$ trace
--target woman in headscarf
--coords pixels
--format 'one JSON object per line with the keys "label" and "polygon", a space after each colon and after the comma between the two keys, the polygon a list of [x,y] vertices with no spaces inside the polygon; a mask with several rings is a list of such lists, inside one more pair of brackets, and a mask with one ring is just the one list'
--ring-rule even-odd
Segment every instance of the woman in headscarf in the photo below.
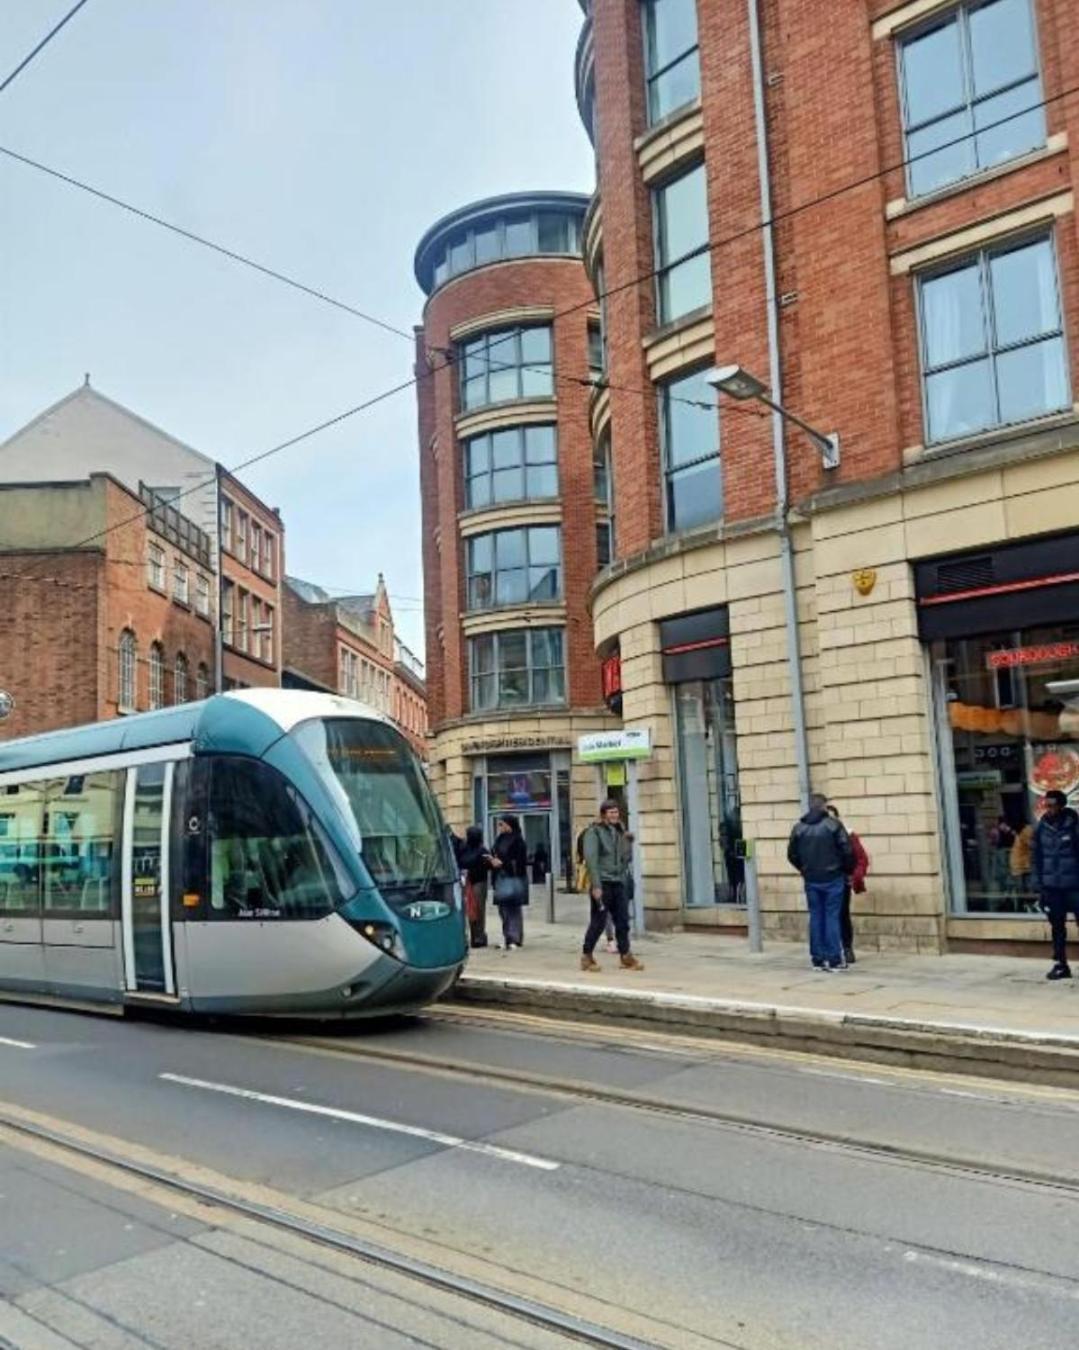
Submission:
{"label": "woman in headscarf", "polygon": [[528,902],[529,897],[527,849],[517,816],[507,813],[499,817],[496,824],[497,833],[493,850],[488,857],[494,880],[494,900],[501,917],[505,951],[510,951],[520,947],[523,941],[523,908]]}
{"label": "woman in headscarf", "polygon": [[488,943],[486,931],[486,910],[489,872],[488,851],[483,840],[483,832],[480,826],[472,826],[467,829],[465,839],[458,860],[465,888],[466,910],[469,923],[471,948],[487,947]]}

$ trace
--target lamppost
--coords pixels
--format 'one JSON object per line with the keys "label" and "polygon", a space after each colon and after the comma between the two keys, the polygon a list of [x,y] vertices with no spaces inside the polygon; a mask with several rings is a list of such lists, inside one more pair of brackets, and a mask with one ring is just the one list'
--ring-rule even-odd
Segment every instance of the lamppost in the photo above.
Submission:
{"label": "lamppost", "polygon": [[833,470],[839,467],[841,455],[839,434],[822,434],[800,417],[772,399],[765,384],[755,376],[738,365],[734,364],[715,369],[705,379],[720,392],[741,401],[756,400],[803,430],[815,444],[821,454],[822,467],[827,470]]}

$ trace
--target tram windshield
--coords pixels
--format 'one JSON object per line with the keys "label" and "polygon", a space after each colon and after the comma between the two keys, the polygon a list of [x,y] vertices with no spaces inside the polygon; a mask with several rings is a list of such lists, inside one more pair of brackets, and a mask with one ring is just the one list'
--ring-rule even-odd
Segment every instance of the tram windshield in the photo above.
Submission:
{"label": "tram windshield", "polygon": [[444,885],[456,879],[445,830],[435,799],[414,755],[396,731],[382,723],[352,718],[310,720],[295,729],[293,737],[327,780],[341,803],[349,825],[354,829],[355,845],[375,884],[384,892],[425,890],[434,885]]}

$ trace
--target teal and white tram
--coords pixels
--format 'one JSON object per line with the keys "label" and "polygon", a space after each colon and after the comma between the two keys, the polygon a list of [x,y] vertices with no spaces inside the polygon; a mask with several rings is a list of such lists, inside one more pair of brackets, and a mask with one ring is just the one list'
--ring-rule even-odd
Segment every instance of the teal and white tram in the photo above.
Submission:
{"label": "teal and white tram", "polygon": [[9,998],[65,1000],[123,1008],[150,1004],[195,1013],[352,1017],[415,1008],[440,996],[455,980],[468,951],[459,884],[443,819],[413,751],[387,720],[365,706],[336,696],[280,690],[247,690],[164,710],[0,744],[0,990]]}

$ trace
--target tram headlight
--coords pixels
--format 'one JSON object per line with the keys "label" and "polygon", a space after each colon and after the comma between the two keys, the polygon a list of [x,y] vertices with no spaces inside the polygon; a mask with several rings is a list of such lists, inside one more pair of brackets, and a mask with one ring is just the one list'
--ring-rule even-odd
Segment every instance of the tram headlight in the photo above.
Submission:
{"label": "tram headlight", "polygon": [[402,961],[406,960],[406,952],[399,933],[393,925],[385,922],[367,920],[354,922],[352,926],[366,939],[384,953]]}

